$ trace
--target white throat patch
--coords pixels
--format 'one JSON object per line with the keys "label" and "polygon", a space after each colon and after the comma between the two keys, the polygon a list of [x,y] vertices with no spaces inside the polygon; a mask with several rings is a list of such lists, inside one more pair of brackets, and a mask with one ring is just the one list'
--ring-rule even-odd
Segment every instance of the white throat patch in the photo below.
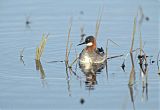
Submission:
{"label": "white throat patch", "polygon": [[85,45],[89,46],[92,46],[93,44],[94,43],[90,42]]}

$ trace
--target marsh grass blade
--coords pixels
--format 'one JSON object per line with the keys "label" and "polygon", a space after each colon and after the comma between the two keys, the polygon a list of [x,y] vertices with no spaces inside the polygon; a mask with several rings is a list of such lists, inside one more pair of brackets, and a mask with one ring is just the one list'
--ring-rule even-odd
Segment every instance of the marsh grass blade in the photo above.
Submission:
{"label": "marsh grass blade", "polygon": [[135,71],[134,66],[133,53],[132,54],[134,43],[134,39],[136,31],[136,22],[137,16],[135,16],[134,19],[133,29],[132,38],[132,42],[130,50],[130,54],[132,66],[131,73],[130,71],[129,84],[130,86],[133,85],[135,78]]}
{"label": "marsh grass blade", "polygon": [[115,45],[120,47],[117,43],[110,39],[107,39],[106,48],[106,59],[105,64],[106,62],[105,66],[106,64],[106,70],[107,80],[108,78],[108,59],[110,59],[119,57],[121,56],[118,56],[108,57],[108,48],[109,42],[114,43],[112,44],[116,44]]}
{"label": "marsh grass blade", "polygon": [[[140,44],[140,54],[138,55],[142,56],[142,48],[143,50],[142,41],[142,36],[140,26],[139,27],[139,32],[140,36],[139,34],[140,38],[139,40],[140,42],[139,46]],[[143,62],[141,58],[139,64],[141,64]],[[140,68],[140,70],[140,76],[143,76],[141,75],[142,71]],[[140,24],[139,23],[139,25],[140,25]]]}
{"label": "marsh grass blade", "polygon": [[72,47],[73,43],[70,43],[70,46],[68,51],[68,55],[67,56],[69,57]]}
{"label": "marsh grass blade", "polygon": [[110,39],[107,39],[106,48],[106,60],[109,59],[116,58],[117,57],[121,57],[123,55],[112,56],[114,57],[108,57],[108,48],[109,42],[113,43],[114,44],[119,47],[120,47],[117,43]]}
{"label": "marsh grass blade", "polygon": [[42,39],[39,45],[38,47],[37,45],[36,52],[36,58],[35,59],[39,61],[44,51],[44,47],[45,48],[48,37],[48,35],[45,36],[43,33]]}
{"label": "marsh grass blade", "polygon": [[[70,36],[72,25],[72,18],[70,18],[70,20],[69,27],[67,40],[66,45],[66,51],[65,60],[67,68],[68,66],[68,59],[69,55],[68,57],[69,53],[69,48],[68,50],[70,41]],[[71,43],[70,45],[70,50],[71,48]]]}
{"label": "marsh grass blade", "polygon": [[69,67],[71,68],[76,61],[77,61],[79,57],[76,57],[70,65]]}
{"label": "marsh grass blade", "polygon": [[[66,49],[65,60],[65,64],[66,70],[67,80],[69,80],[69,76],[68,71],[69,65],[68,61],[69,63],[69,58],[68,60],[69,55],[72,45],[72,43],[70,43],[70,37],[72,26],[72,16],[70,19],[68,33],[66,45]],[[69,46],[69,42],[70,44],[70,49]]]}
{"label": "marsh grass blade", "polygon": [[24,50],[26,48],[21,49],[23,50],[20,50],[20,57],[23,57]]}
{"label": "marsh grass blade", "polygon": [[103,13],[104,7],[103,5],[102,9],[99,9],[98,17],[96,22],[96,26],[95,37],[97,39],[100,26]]}
{"label": "marsh grass blade", "polygon": [[157,57],[157,61],[158,73],[160,76],[160,68],[159,63],[160,59],[159,61],[160,52],[159,50]]}
{"label": "marsh grass blade", "polygon": [[140,55],[142,55],[143,46],[142,41],[142,35],[140,30]]}

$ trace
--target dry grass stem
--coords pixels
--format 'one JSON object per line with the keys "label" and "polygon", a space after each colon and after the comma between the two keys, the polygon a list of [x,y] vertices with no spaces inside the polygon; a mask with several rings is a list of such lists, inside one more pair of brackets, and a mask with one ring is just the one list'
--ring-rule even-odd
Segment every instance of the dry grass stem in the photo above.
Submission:
{"label": "dry grass stem", "polygon": [[72,42],[70,45],[70,49],[69,47],[70,39],[70,35],[72,27],[72,18],[70,18],[69,27],[67,40],[66,45],[66,51],[65,60],[65,64],[66,70],[67,80],[69,80],[68,67],[70,66],[68,65],[69,59],[68,61],[69,54],[72,46]]}
{"label": "dry grass stem", "polygon": [[[68,36],[66,46],[66,55],[65,60],[67,67],[68,65],[68,59],[69,55],[68,57],[69,53],[69,52],[68,48],[70,40],[70,36],[72,24],[72,18],[70,18],[70,22],[69,27]],[[70,47],[71,47],[71,46],[70,45]]]}
{"label": "dry grass stem", "polygon": [[96,23],[96,27],[95,38],[97,39],[100,26],[103,12],[104,7],[103,5],[102,9],[99,9],[99,12],[98,17]]}
{"label": "dry grass stem", "polygon": [[142,55],[143,44],[142,43],[142,36],[140,31],[140,55]]}
{"label": "dry grass stem", "polygon": [[133,85],[135,78],[135,71],[134,66],[133,53],[132,54],[134,43],[134,39],[136,31],[136,23],[137,15],[134,19],[133,29],[132,38],[132,42],[130,50],[131,61],[132,63],[132,68],[130,74],[129,81],[129,85]]}
{"label": "dry grass stem", "polygon": [[106,66],[106,70],[107,80],[108,78],[108,61],[107,60],[110,59],[120,57],[121,55],[120,56],[118,55],[119,56],[108,57],[108,49],[109,41],[117,46],[119,46],[117,43],[110,39],[107,39],[106,47],[106,62],[105,60]]}
{"label": "dry grass stem", "polygon": [[43,52],[44,52],[44,48],[45,48],[48,37],[48,35],[45,36],[43,33],[42,39],[39,46],[37,46],[36,51],[36,58],[34,59],[39,60],[40,60],[41,57]]}
{"label": "dry grass stem", "polygon": [[[110,41],[110,42],[116,45],[116,46],[121,47],[117,43],[110,39],[107,39],[107,43],[106,43],[106,61],[107,59],[112,59],[112,58],[108,58],[108,46]],[[113,58],[116,58],[117,56],[113,56]],[[119,57],[119,56],[118,57]]]}
{"label": "dry grass stem", "polygon": [[78,54],[77,53],[76,48],[75,50],[75,54],[76,54],[75,58],[72,63],[71,63],[69,67],[72,68],[73,64],[76,63],[79,58]]}
{"label": "dry grass stem", "polygon": [[25,48],[24,47],[21,51],[20,49],[20,57],[22,58],[23,57],[23,53]]}
{"label": "dry grass stem", "polygon": [[79,57],[76,57],[74,61],[71,63],[69,67],[71,68],[76,61],[77,61]]}
{"label": "dry grass stem", "polygon": [[69,57],[71,50],[73,43],[70,43],[70,46],[68,51],[68,55],[67,56]]}
{"label": "dry grass stem", "polygon": [[159,63],[160,59],[159,61],[160,52],[160,50],[157,56],[157,60],[158,72],[159,76],[160,74],[160,68]]}
{"label": "dry grass stem", "polygon": [[109,57],[106,59],[111,59],[120,57],[124,56],[122,53],[121,55],[117,55]]}

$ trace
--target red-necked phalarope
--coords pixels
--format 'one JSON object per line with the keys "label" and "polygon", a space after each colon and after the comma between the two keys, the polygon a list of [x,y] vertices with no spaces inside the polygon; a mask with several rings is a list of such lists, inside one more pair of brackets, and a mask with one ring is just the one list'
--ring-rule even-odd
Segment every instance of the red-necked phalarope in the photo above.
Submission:
{"label": "red-necked phalarope", "polygon": [[106,56],[102,47],[101,48],[97,48],[96,45],[96,39],[92,36],[88,36],[83,43],[78,44],[78,46],[81,45],[86,44],[86,48],[83,49],[79,56],[79,60],[80,64],[101,64],[105,62],[106,58]]}

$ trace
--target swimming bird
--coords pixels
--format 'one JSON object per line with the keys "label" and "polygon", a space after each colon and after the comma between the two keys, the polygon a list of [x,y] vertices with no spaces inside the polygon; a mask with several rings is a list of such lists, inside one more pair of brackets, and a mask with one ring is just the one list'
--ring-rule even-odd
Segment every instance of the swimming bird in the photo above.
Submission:
{"label": "swimming bird", "polygon": [[92,65],[96,64],[95,65],[99,64],[103,64],[106,60],[106,56],[102,47],[101,48],[97,48],[96,41],[95,37],[91,36],[87,36],[89,37],[86,37],[85,41],[77,45],[77,46],[81,45],[86,44],[86,46],[82,51],[79,56],[79,63],[82,64],[94,64]]}

